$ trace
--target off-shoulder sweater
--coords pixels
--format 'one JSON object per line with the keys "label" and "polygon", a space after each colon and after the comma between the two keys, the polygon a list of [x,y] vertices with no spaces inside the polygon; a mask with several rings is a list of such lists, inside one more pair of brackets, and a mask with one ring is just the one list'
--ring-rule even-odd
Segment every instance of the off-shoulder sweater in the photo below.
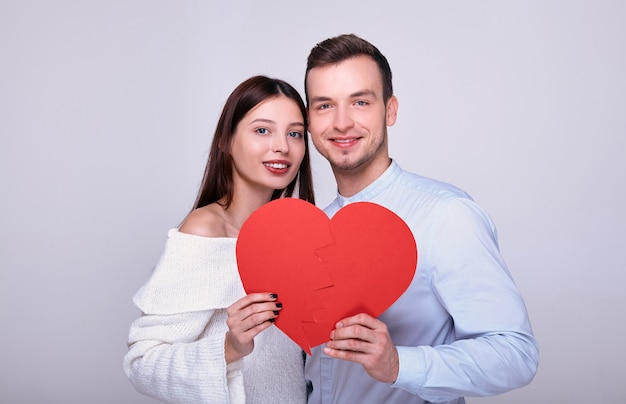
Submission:
{"label": "off-shoulder sweater", "polygon": [[255,347],[250,355],[229,364],[225,362],[224,341],[228,329],[226,308],[245,295],[237,270],[235,250],[237,239],[202,237],[179,232],[173,228],[168,234],[165,250],[147,283],[140,288],[132,300],[143,314],[131,324],[128,342],[129,349],[123,360],[124,371],[139,392],[168,402],[195,403],[306,403],[302,350],[276,327],[272,326],[255,337]]}

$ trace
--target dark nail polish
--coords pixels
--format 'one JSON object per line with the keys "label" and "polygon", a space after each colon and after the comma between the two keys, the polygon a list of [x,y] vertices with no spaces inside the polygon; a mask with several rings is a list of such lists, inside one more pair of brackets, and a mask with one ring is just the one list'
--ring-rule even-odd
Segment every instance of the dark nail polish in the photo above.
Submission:
{"label": "dark nail polish", "polygon": [[273,312],[276,316],[277,314],[278,316],[279,312],[278,310],[274,310]]}
{"label": "dark nail polish", "polygon": [[270,321],[269,322],[273,323],[276,321],[274,320],[276,319],[272,318],[268,320]]}
{"label": "dark nail polish", "polygon": [[277,301],[276,306],[277,308],[281,308],[283,307],[282,303],[278,302]]}
{"label": "dark nail polish", "polygon": [[278,295],[274,293],[271,293],[270,296],[270,298],[275,299],[276,299]]}

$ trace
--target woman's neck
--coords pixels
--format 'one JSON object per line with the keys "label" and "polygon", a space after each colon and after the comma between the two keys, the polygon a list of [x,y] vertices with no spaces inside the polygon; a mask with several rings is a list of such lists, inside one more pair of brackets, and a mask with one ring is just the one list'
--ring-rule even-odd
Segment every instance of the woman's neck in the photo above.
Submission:
{"label": "woman's neck", "polygon": [[252,213],[271,199],[271,193],[262,193],[258,192],[237,193],[236,191],[233,195],[233,198],[228,208],[224,208],[224,219],[229,228],[229,233],[234,233],[233,236],[237,235],[243,224]]}

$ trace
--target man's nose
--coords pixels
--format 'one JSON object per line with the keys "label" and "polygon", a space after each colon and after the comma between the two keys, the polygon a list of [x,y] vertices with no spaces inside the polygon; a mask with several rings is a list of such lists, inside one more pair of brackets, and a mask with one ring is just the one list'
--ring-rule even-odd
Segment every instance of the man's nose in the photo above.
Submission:
{"label": "man's nose", "polygon": [[334,119],[333,123],[336,129],[342,132],[346,131],[354,126],[354,121],[352,117],[347,108],[341,107],[337,107],[335,112]]}

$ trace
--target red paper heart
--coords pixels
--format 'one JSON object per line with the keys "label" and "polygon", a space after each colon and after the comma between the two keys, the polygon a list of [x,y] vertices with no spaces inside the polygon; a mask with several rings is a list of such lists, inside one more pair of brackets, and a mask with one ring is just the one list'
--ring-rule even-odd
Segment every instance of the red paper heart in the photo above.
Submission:
{"label": "red paper heart", "polygon": [[324,212],[310,203],[294,198],[283,198],[268,203],[253,213],[243,225],[238,236],[236,251],[240,276],[246,293],[263,292],[277,293],[283,305],[275,324],[305,351],[310,354],[310,348],[326,342],[337,321],[349,316],[364,312],[376,317],[389,307],[408,287],[414,275],[417,262],[417,248],[412,234],[405,222],[388,209],[372,203],[360,202],[350,204],[339,210],[330,221]]}

